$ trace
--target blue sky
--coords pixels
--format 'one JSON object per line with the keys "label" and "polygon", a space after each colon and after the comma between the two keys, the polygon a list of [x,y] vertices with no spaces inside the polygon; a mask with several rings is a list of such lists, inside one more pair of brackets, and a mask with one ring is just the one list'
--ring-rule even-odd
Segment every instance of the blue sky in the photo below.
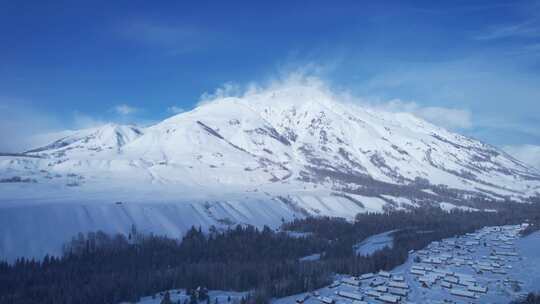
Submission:
{"label": "blue sky", "polygon": [[346,90],[377,103],[392,105],[419,113],[444,114],[448,127],[498,146],[540,145],[540,1],[301,1],[192,1],[131,1],[0,1],[0,106],[1,148],[9,150],[20,147],[12,137],[24,138],[36,132],[84,127],[110,121],[145,124],[165,118],[174,112],[193,108],[204,92],[211,92],[225,83],[260,82],[299,69],[315,74],[337,89]]}

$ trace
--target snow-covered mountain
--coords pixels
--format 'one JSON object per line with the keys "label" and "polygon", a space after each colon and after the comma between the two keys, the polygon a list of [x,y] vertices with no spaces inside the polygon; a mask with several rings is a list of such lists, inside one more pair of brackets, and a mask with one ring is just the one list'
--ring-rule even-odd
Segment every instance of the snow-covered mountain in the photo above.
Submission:
{"label": "snow-covered mountain", "polygon": [[48,145],[18,154],[0,156],[0,256],[13,257],[20,254],[39,256],[46,250],[52,250],[77,232],[101,229],[110,232],[126,232],[133,223],[141,230],[178,236],[191,225],[222,226],[238,223],[278,225],[281,221],[300,216],[327,215],[352,218],[356,213],[434,204],[465,205],[476,199],[523,201],[540,193],[540,173],[493,147],[435,126],[410,114],[385,112],[340,102],[340,97],[321,87],[299,84],[252,91],[240,97],[218,98],[191,111],[174,116],[147,128],[109,124],[102,127],[73,132]]}

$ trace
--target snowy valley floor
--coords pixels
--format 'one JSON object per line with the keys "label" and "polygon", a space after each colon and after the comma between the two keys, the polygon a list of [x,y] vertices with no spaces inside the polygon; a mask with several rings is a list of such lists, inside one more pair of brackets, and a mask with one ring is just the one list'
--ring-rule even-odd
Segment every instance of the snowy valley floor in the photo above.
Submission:
{"label": "snowy valley floor", "polygon": [[374,235],[368,238],[355,246],[354,248],[357,255],[369,255],[373,253],[386,247],[393,248],[393,238],[392,234],[398,230],[390,230],[392,231],[385,232],[380,234]]}

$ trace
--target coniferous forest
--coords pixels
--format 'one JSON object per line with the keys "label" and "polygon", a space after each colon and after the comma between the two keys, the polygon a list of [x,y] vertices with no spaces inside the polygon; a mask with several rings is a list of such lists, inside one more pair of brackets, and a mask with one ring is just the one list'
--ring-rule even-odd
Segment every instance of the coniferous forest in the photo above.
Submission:
{"label": "coniferous forest", "polygon": [[[422,248],[432,241],[473,231],[485,226],[521,223],[530,219],[538,219],[540,215],[540,206],[536,204],[510,205],[501,204],[498,213],[453,211],[449,213],[436,208],[426,208],[377,214],[358,214],[354,223],[339,219],[326,217],[299,219],[283,225],[279,232],[266,227],[259,229],[249,226],[236,226],[226,230],[211,229],[207,233],[194,226],[179,240],[158,236],[139,234],[134,226],[130,235],[110,235],[100,232],[80,234],[67,244],[61,257],[48,256],[40,261],[21,258],[13,263],[0,262],[0,303],[118,303],[122,301],[135,301],[144,296],[171,289],[180,288],[192,289],[200,286],[210,289],[253,291],[247,302],[264,303],[272,297],[280,297],[315,289],[330,283],[333,273],[358,274],[384,269],[388,270],[402,263],[407,259],[409,251]],[[393,248],[386,248],[368,257],[356,256],[352,247],[368,236],[395,229]],[[299,258],[319,252],[322,258],[314,261],[300,261]]]}

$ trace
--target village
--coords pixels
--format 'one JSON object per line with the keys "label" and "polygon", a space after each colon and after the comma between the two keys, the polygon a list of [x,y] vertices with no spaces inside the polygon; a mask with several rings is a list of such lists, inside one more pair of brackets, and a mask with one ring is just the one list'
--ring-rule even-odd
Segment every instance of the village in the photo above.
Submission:
{"label": "village", "polygon": [[[515,267],[519,268],[523,259],[515,243],[520,237],[520,232],[528,224],[496,227],[487,227],[473,233],[434,242],[422,250],[410,252],[408,261],[390,272],[384,271],[364,274],[357,277],[345,276],[339,277],[330,285],[317,291],[296,296],[295,301],[300,304],[350,304],[385,303],[507,303],[524,295],[522,278],[513,271]],[[278,299],[276,303],[290,303],[292,298]]]}
{"label": "village", "polygon": [[[520,233],[528,224],[495,227],[486,227],[473,233],[433,242],[421,250],[410,252],[409,257],[405,263],[389,271],[380,271],[376,273],[368,273],[357,276],[336,275],[332,284],[314,291],[271,300],[272,304],[398,304],[429,303],[433,304],[486,303],[496,303],[507,304],[524,297],[540,284],[540,231],[526,237],[521,237]],[[240,303],[242,298],[248,296],[247,292],[210,291],[211,303]],[[373,236],[363,243],[367,246],[362,249],[371,252],[380,244],[383,237],[389,246],[388,232]],[[184,290],[171,290],[171,300],[186,302],[189,298]],[[156,304],[161,302],[163,293],[143,299],[139,303]]]}

